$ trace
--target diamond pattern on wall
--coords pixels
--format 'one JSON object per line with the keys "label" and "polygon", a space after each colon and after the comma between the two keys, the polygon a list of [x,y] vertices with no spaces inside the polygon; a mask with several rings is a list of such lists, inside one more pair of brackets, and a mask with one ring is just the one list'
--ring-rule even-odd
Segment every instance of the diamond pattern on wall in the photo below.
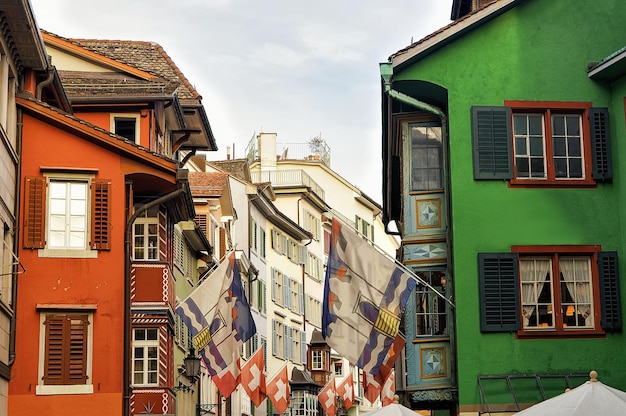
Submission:
{"label": "diamond pattern on wall", "polygon": [[421,358],[421,377],[424,378],[446,376],[445,350],[442,346],[441,348],[425,348],[420,350]]}

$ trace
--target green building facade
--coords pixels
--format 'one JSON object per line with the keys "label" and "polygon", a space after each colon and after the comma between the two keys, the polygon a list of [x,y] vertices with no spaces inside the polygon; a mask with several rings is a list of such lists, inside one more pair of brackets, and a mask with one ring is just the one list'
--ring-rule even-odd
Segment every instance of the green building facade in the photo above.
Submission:
{"label": "green building facade", "polygon": [[381,67],[383,143],[383,209],[389,231],[397,229],[402,241],[402,261],[429,285],[420,285],[405,314],[407,342],[404,359],[396,370],[404,373],[398,386],[403,402],[415,409],[430,409],[443,414],[478,414],[516,411],[587,381],[589,370],[597,370],[601,382],[626,391],[625,341],[622,326],[626,284],[620,285],[619,276],[626,276],[626,255],[624,251],[626,172],[619,160],[626,159],[626,8],[621,0],[500,0],[481,6],[475,1],[454,0],[451,24],[392,55]]}

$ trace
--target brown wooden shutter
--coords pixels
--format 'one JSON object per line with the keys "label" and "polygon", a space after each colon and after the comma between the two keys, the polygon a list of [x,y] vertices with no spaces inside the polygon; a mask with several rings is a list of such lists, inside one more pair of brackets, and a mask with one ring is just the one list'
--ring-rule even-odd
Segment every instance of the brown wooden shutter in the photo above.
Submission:
{"label": "brown wooden shutter", "polygon": [[220,249],[219,253],[220,257],[223,257],[226,253],[226,230],[222,227],[220,227],[219,232],[219,249]]}
{"label": "brown wooden shutter", "polygon": [[197,214],[195,218],[196,223],[198,224],[200,228],[206,236],[207,234],[207,215],[205,214]]}
{"label": "brown wooden shutter", "polygon": [[91,229],[91,248],[98,250],[111,250],[111,240],[110,236],[111,222],[110,208],[111,198],[111,180],[94,180],[91,185],[92,196]]}
{"label": "brown wooden shutter", "polygon": [[45,332],[46,353],[44,371],[44,385],[70,385],[85,384],[87,379],[86,369],[87,353],[88,315],[48,315],[44,324],[46,325]]}
{"label": "brown wooden shutter", "polygon": [[23,226],[23,247],[28,248],[37,249],[45,247],[45,196],[46,182],[44,177],[25,177],[24,221]]}

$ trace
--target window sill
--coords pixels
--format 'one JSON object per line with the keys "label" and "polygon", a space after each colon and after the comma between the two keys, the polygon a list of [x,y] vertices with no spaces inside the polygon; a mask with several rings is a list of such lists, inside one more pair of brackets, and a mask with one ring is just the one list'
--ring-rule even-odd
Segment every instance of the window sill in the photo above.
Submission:
{"label": "window sill", "polygon": [[602,338],[606,336],[605,332],[601,330],[591,329],[577,329],[563,330],[550,329],[546,330],[526,330],[518,331],[515,338],[522,339],[531,339],[554,338]]}
{"label": "window sill", "polygon": [[510,187],[517,187],[521,188],[525,187],[536,188],[597,188],[597,183],[593,179],[575,180],[550,180],[546,179],[542,180],[532,179],[512,179],[508,182]]}
{"label": "window sill", "polygon": [[93,387],[92,383],[87,385],[36,385],[36,395],[54,395],[77,394],[93,394]]}
{"label": "window sill", "polygon": [[51,249],[45,248],[38,250],[38,255],[41,259],[42,257],[49,258],[98,258],[98,250],[82,249],[75,250],[65,249]]}

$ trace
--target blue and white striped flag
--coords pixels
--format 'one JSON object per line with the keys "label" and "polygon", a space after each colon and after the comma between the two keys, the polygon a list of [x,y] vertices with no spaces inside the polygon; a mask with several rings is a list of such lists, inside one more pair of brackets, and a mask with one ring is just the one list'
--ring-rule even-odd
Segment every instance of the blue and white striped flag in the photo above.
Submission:
{"label": "blue and white striped flag", "polygon": [[389,351],[400,332],[400,321],[410,295],[416,285],[416,281],[408,273],[378,251],[351,228],[333,218],[330,250],[325,279],[322,324],[322,334],[328,344],[351,363],[374,375],[378,374],[381,369],[394,365],[388,361],[396,358]]}
{"label": "blue and white striped flag", "polygon": [[241,278],[235,259],[235,254],[233,253],[209,276],[176,308],[176,312],[191,331],[194,346],[201,356],[213,380],[223,396],[227,398],[238,385],[240,376],[239,357],[240,346],[257,331],[242,287]]}

